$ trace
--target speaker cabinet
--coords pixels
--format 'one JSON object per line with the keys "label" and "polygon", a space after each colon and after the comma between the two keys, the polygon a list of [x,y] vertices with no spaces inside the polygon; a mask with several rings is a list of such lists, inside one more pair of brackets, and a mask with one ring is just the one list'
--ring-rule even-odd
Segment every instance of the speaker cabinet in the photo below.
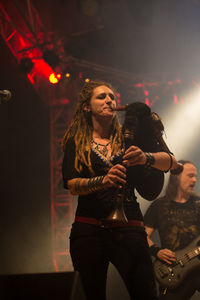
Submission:
{"label": "speaker cabinet", "polygon": [[85,298],[81,283],[79,276],[77,272],[64,272],[62,273],[50,273],[30,274],[8,275],[0,275],[0,299],[5,300],[9,299],[22,300],[28,300],[32,299],[36,300],[38,299],[47,300],[51,299],[60,300],[85,300]]}

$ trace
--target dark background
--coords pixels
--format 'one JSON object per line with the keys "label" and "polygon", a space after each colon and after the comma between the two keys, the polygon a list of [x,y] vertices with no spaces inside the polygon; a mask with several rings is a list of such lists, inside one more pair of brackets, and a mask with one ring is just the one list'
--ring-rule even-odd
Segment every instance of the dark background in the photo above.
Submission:
{"label": "dark background", "polygon": [[52,269],[51,244],[50,207],[50,193],[49,180],[50,175],[49,156],[49,109],[44,105],[25,75],[21,73],[17,64],[2,40],[0,40],[0,61],[1,71],[0,90],[7,89],[12,92],[12,97],[9,103],[4,103],[0,104],[0,195],[1,202],[0,217],[1,238],[0,255],[0,274],[9,273],[44,272]]}
{"label": "dark background", "polygon": [[[53,0],[36,1],[33,2],[37,8],[46,28],[50,28],[56,35],[62,37],[66,55],[72,55],[76,57],[107,66],[113,67],[136,74],[152,73],[157,72],[174,72],[199,73],[200,62],[199,61],[200,39],[199,31],[200,27],[199,14],[200,16],[200,5],[199,0],[118,0],[59,0],[55,3]],[[92,3],[96,3],[96,10],[92,13]]]}

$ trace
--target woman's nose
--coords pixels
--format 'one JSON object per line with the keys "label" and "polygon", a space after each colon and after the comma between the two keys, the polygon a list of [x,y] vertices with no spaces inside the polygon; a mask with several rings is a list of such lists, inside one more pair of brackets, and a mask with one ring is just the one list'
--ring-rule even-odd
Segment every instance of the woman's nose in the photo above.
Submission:
{"label": "woman's nose", "polygon": [[106,100],[107,103],[112,102],[112,100],[109,95],[107,95],[105,100]]}

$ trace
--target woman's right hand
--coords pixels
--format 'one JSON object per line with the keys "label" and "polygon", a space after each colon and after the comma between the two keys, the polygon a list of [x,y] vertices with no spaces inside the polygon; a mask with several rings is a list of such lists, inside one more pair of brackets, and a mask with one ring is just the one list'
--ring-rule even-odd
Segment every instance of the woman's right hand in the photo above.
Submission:
{"label": "woman's right hand", "polygon": [[104,178],[102,184],[106,187],[111,187],[122,188],[122,187],[126,182],[126,171],[127,171],[125,167],[124,166],[120,164],[117,164],[110,168],[107,174]]}
{"label": "woman's right hand", "polygon": [[158,251],[157,256],[160,260],[164,261],[169,264],[171,264],[176,261],[176,257],[174,252],[168,249],[162,249]]}

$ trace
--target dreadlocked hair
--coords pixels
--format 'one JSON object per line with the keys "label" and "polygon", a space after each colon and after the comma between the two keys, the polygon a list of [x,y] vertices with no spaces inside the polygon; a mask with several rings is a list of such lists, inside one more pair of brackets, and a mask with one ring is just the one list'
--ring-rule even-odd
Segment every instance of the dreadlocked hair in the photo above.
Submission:
{"label": "dreadlocked hair", "polygon": [[[61,146],[64,152],[66,149],[66,144],[70,137],[74,138],[76,148],[75,159],[75,168],[78,172],[82,172],[82,165],[85,164],[88,168],[90,172],[94,175],[93,169],[92,169],[90,156],[91,152],[91,148],[92,132],[93,128],[92,123],[91,113],[83,109],[90,104],[90,100],[93,94],[94,89],[99,86],[106,86],[115,92],[114,88],[108,83],[101,81],[90,81],[84,85],[79,95],[79,100],[76,107],[75,113],[72,119],[71,123],[69,127],[66,131],[62,141]],[[122,130],[121,125],[116,114],[113,119],[110,138],[111,145],[112,155],[115,155],[119,150],[123,144],[122,134]]]}

